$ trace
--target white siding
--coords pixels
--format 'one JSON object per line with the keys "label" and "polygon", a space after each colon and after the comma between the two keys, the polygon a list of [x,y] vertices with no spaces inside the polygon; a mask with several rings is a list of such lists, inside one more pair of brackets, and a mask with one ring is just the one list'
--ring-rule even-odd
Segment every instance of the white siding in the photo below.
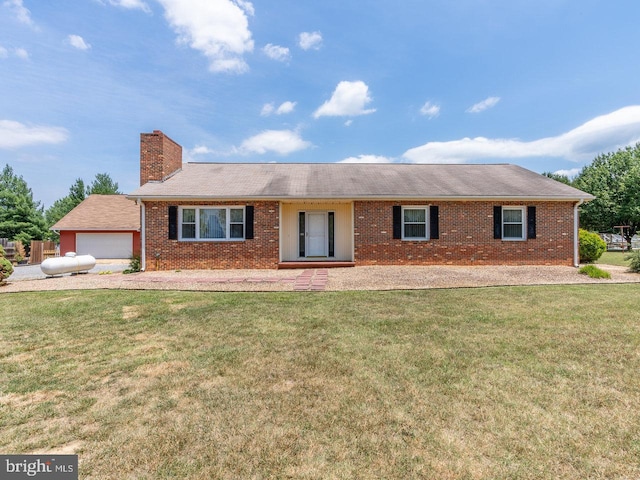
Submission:
{"label": "white siding", "polygon": [[292,261],[301,260],[299,256],[298,218],[299,212],[303,211],[307,212],[314,211],[335,212],[335,256],[329,260],[344,261],[353,261],[353,203],[338,203],[317,201],[319,202],[282,203],[281,228],[281,249],[282,261]]}

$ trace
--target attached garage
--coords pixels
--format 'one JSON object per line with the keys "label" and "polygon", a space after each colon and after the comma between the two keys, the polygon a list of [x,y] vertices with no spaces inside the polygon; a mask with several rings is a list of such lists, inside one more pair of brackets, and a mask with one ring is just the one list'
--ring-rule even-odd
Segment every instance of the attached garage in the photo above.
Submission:
{"label": "attached garage", "polygon": [[79,254],[89,254],[98,259],[129,259],[133,255],[140,253],[140,207],[133,201],[128,199],[123,195],[90,195],[51,228],[60,234],[60,254],[64,255],[69,252],[75,252]]}
{"label": "attached garage", "polygon": [[80,255],[88,254],[98,259],[126,259],[131,257],[133,253],[133,233],[76,233],[76,253]]}

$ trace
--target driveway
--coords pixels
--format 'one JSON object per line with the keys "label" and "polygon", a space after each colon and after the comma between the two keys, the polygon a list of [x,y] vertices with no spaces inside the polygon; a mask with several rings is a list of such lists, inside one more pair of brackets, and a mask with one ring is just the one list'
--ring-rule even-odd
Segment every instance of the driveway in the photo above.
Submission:
{"label": "driveway", "polygon": [[[17,266],[14,266],[14,271],[8,279],[9,282],[18,281],[43,279],[47,277],[41,270],[39,265],[21,265]],[[128,268],[129,264],[118,261],[113,261],[116,263],[111,263],[107,261],[100,260],[93,269],[89,270],[89,274],[98,274],[102,271],[121,272]],[[62,275],[58,275],[55,277],[70,276],[72,274],[64,274]]]}

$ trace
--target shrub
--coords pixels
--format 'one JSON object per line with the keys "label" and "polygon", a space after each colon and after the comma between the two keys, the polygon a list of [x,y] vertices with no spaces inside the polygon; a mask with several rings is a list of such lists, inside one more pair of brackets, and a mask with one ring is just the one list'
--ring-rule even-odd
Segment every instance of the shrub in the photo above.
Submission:
{"label": "shrub", "polygon": [[608,280],[612,276],[607,272],[601,269],[594,265],[587,265],[579,268],[579,273],[588,275],[591,278],[607,278]]}
{"label": "shrub", "polygon": [[587,263],[591,263],[599,259],[606,249],[606,242],[600,238],[600,236],[596,233],[581,229],[579,231],[579,250],[580,262]]}
{"label": "shrub", "polygon": [[129,268],[123,271],[124,274],[136,273],[141,271],[141,260],[140,255],[133,255],[130,260],[130,263]]}
{"label": "shrub", "polygon": [[629,270],[632,272],[636,273],[640,273],[640,250],[636,250],[631,253],[625,256],[625,260],[629,260]]}
{"label": "shrub", "polygon": [[13,266],[11,262],[4,257],[4,250],[0,245],[0,285],[4,285],[6,283],[6,279],[13,273]]}

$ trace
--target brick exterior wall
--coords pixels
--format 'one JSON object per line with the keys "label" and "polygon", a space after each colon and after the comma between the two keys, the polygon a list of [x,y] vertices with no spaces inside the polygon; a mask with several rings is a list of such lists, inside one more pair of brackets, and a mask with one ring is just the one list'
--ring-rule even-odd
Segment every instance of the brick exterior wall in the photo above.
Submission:
{"label": "brick exterior wall", "polygon": [[182,147],[161,132],[156,130],[152,133],[142,133],[140,137],[140,186],[150,181],[162,181],[173,173],[182,168]]}
{"label": "brick exterior wall", "polygon": [[[420,202],[370,202],[356,201],[354,205],[355,245],[355,265],[408,265],[412,264],[489,265],[495,264],[522,265],[573,265],[573,243],[574,237],[573,206],[572,202],[529,202],[525,204],[516,202],[442,202],[432,204],[439,206],[439,238],[427,241],[412,241],[393,239],[392,205],[416,205]],[[523,241],[508,241],[493,238],[493,205],[510,206],[536,206],[536,238]]]}
{"label": "brick exterior wall", "polygon": [[[393,238],[393,205],[415,205],[421,202],[395,202],[355,201],[354,206],[354,249],[356,265],[421,265],[438,264],[461,265],[573,265],[573,204],[568,202],[441,202],[432,204],[439,206],[439,238],[426,241],[407,241]],[[254,202],[146,202],[146,270],[276,268],[279,258],[279,205],[277,201]],[[168,240],[168,205],[193,206],[214,205],[218,206],[239,205],[254,205],[254,240],[214,242]],[[493,238],[493,205],[536,206],[536,238],[523,241],[508,241]]]}
{"label": "brick exterior wall", "polygon": [[[276,268],[279,258],[279,202],[215,202],[199,201],[197,202],[145,202],[146,230],[146,270],[205,269],[233,269]],[[168,205],[185,206],[203,206],[208,205],[223,206],[254,205],[254,238],[245,240],[216,242],[206,241],[181,241],[168,239]]]}

